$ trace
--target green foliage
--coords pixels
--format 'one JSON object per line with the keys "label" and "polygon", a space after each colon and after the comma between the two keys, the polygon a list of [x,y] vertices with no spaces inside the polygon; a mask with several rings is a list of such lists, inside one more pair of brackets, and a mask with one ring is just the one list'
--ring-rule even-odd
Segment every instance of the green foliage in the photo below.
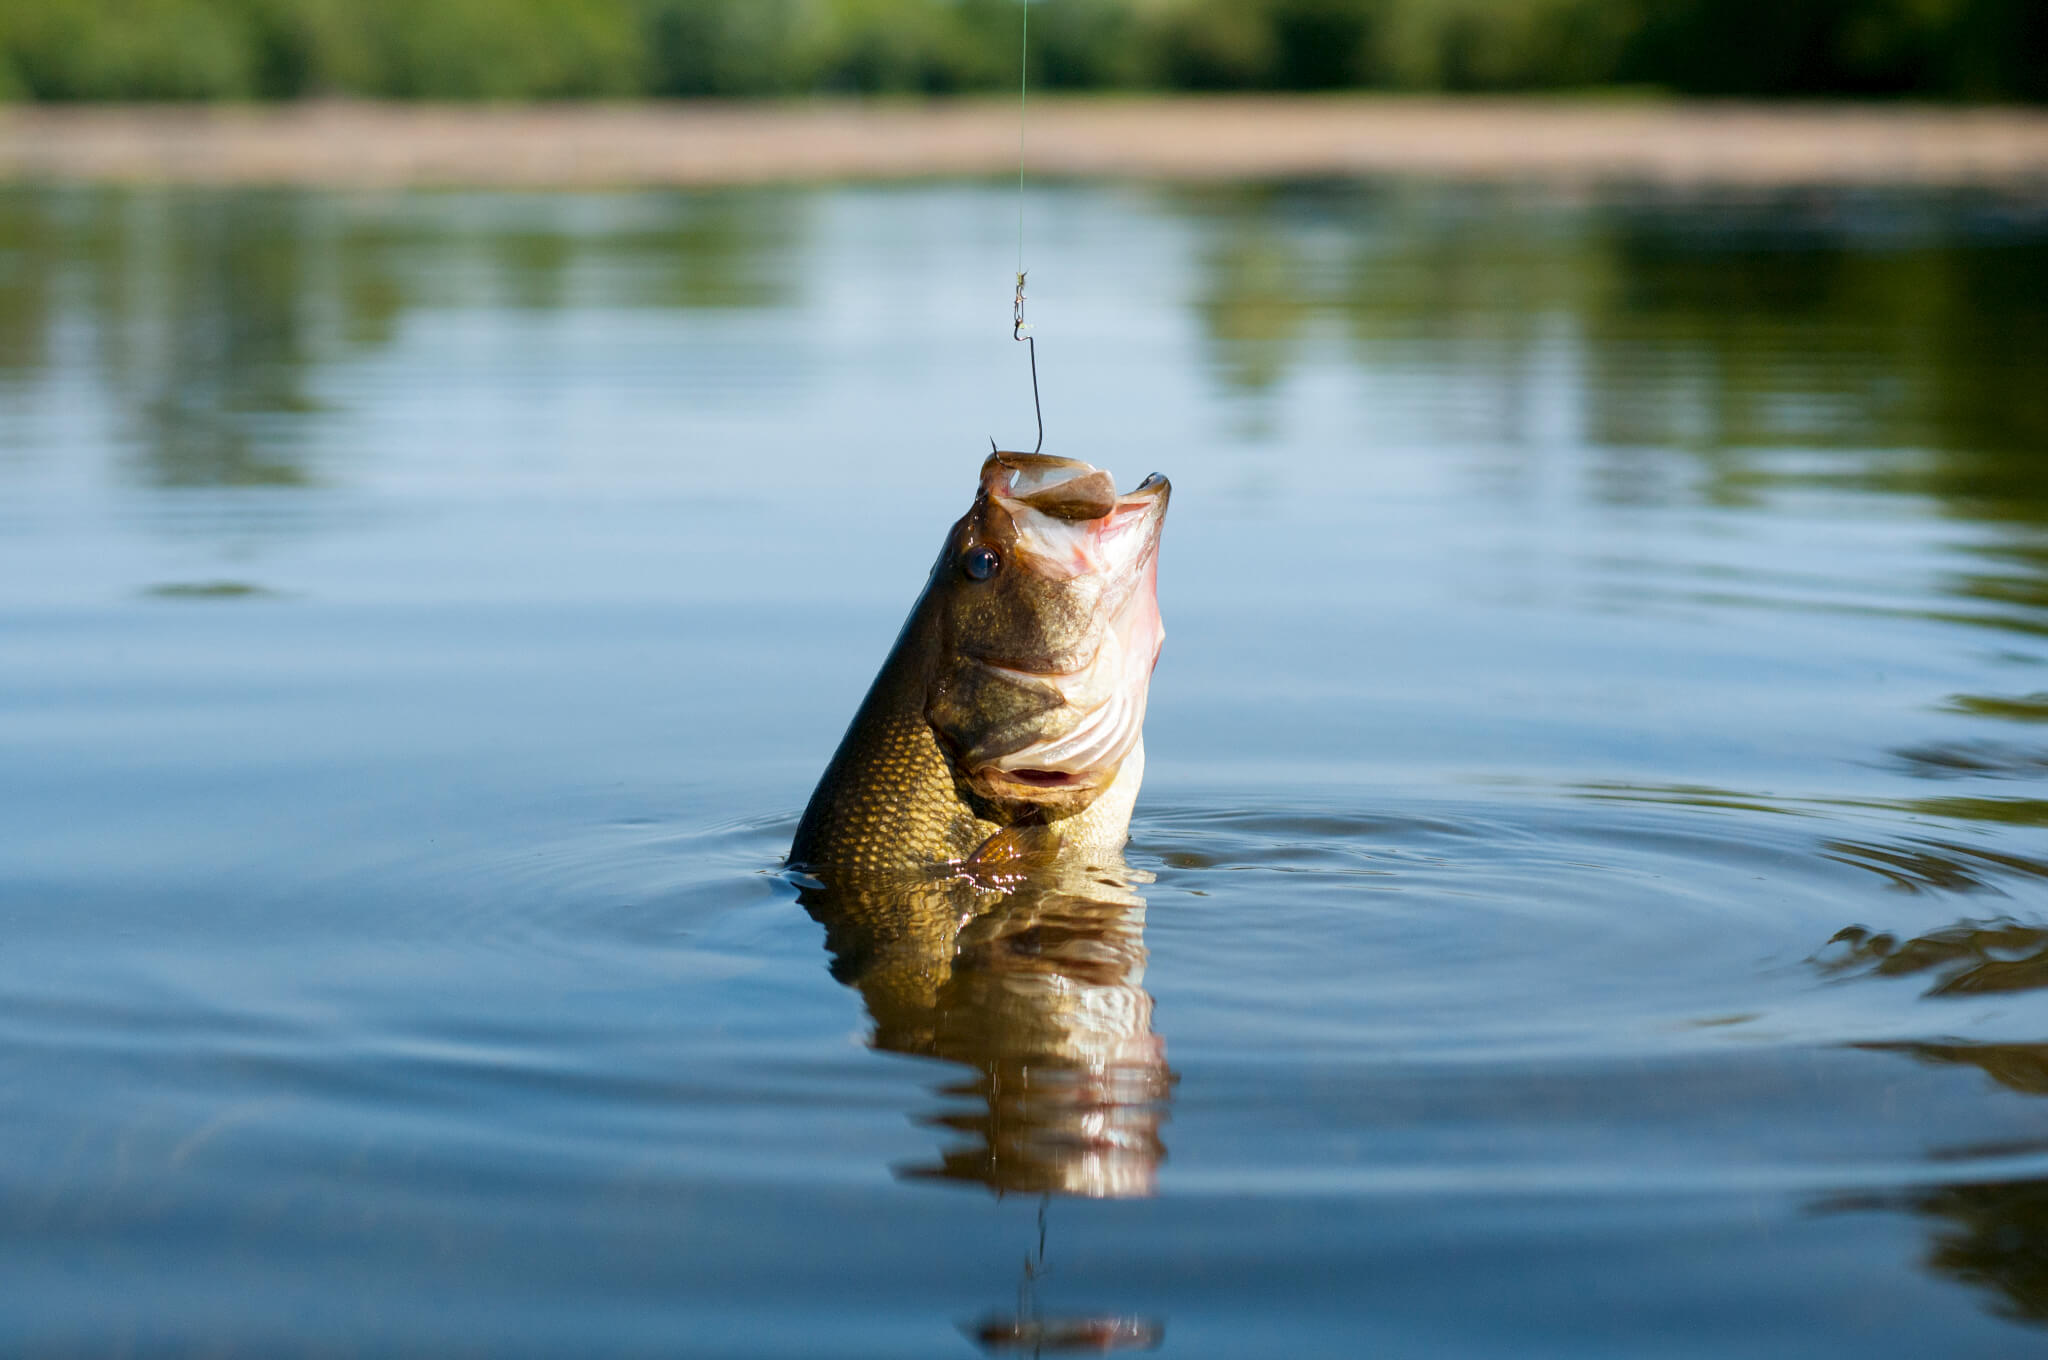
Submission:
{"label": "green foliage", "polygon": [[647,93],[668,96],[733,95],[789,93],[809,88],[817,81],[821,60],[817,16],[821,6],[813,0],[642,0],[638,16],[645,52],[644,80]]}
{"label": "green foliage", "polygon": [[[1153,83],[1156,60],[1146,39],[1136,7],[1127,0],[1046,0],[1033,5],[1030,23],[1031,47],[1031,75],[1034,83],[1051,88],[1129,88]],[[995,31],[1006,36],[1017,18],[1011,0],[993,0]],[[998,50],[1012,52],[1015,47],[1005,42]]]}
{"label": "green foliage", "polygon": [[[50,100],[288,98],[327,93],[406,98],[517,98],[993,91],[1015,84],[1018,0],[0,0],[0,95]],[[2043,0],[1031,0],[1031,68],[1039,85],[1064,88],[1534,90],[1625,83],[1695,93],[1777,96],[1816,93],[1993,100],[2048,100],[2048,3]]]}
{"label": "green foliage", "polygon": [[941,93],[1000,87],[1015,72],[1015,37],[1004,28],[991,30],[986,22],[997,6],[968,0],[828,0],[820,46],[827,55],[821,65],[818,85],[825,89],[867,92],[907,91]]}
{"label": "green foliage", "polygon": [[1632,5],[1626,0],[1429,0],[1401,6],[1391,6],[1377,52],[1379,77],[1386,84],[1413,90],[1490,91],[1583,87],[1613,80],[1619,57],[1634,28]]}
{"label": "green foliage", "polygon": [[320,7],[321,31],[334,35],[321,49],[335,54],[332,67],[312,66],[333,87],[378,96],[508,99],[631,94],[641,87],[641,41],[636,15],[628,0],[330,0]]}
{"label": "green foliage", "polygon": [[1699,0],[1634,0],[1640,14],[1618,70],[1622,79],[1654,79],[1693,92],[1768,95],[1832,92],[1868,95],[1913,94],[1982,99],[2048,99],[2048,7],[2039,0],[1781,0],[1715,4]]}
{"label": "green foliage", "polygon": [[176,99],[237,97],[253,92],[250,53],[233,7],[213,0],[30,0],[0,9],[0,56],[31,97],[48,100],[127,98]]}

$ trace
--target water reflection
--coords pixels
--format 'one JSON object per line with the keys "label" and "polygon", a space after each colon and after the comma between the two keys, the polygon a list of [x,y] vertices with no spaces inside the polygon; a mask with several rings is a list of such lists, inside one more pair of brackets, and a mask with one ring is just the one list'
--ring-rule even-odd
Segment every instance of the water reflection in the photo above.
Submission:
{"label": "water reflection", "polygon": [[46,362],[52,303],[50,295],[53,273],[50,266],[56,252],[58,228],[47,209],[46,197],[0,188],[0,380],[38,368]]}
{"label": "water reflection", "polygon": [[[1303,366],[1326,361],[1318,333],[1347,337],[1358,370],[1404,380],[1380,399],[1416,404],[1438,434],[1525,445],[1544,433],[1531,413],[1560,380],[1570,384],[1574,423],[1600,463],[1594,491],[1628,503],[1662,486],[1646,463],[1680,449],[1705,472],[1694,493],[1738,505],[1773,487],[1820,483],[1935,497],[1965,518],[2013,527],[2048,525],[2048,244],[2048,209],[2022,196],[1789,192],[1746,198],[1633,191],[1586,199],[1509,189],[1378,183],[1204,190],[1161,195],[1158,211],[1192,228],[1190,314],[1222,393],[1269,394]],[[387,199],[296,190],[140,190],[0,188],[0,381],[31,376],[50,362],[60,326],[82,306],[109,377],[147,449],[138,472],[153,484],[288,484],[306,479],[298,415],[319,409],[315,373],[355,348],[387,345],[406,315],[455,301],[551,311],[594,300],[625,307],[758,309],[804,305],[813,286],[796,262],[820,196],[799,190],[585,197],[410,194]],[[1949,592],[2021,624],[2048,606],[2048,545],[2023,535],[1983,545],[1984,570],[1956,574]],[[1787,450],[1834,450],[1839,459],[1786,460]]]}
{"label": "water reflection", "polygon": [[2007,919],[1984,921],[1964,921],[1903,940],[1890,933],[1852,925],[1835,934],[1813,963],[1828,976],[1929,976],[1928,996],[1939,996],[2020,991],[2048,987],[2048,930]]}
{"label": "water reflection", "polygon": [[2012,1320],[2039,1325],[2048,1324],[2048,1179],[2014,1179],[1950,1184],[1901,1195],[1874,1195],[1838,1198],[1821,1206],[1824,1210],[1909,1212],[1930,1220],[1931,1237],[1923,1260],[1934,1274],[1992,1292],[1992,1310]]}
{"label": "water reflection", "polygon": [[[1906,798],[1796,798],[1703,785],[1643,784],[1597,781],[1575,786],[1579,797],[1596,801],[1727,810],[1783,816],[1824,818],[1844,809],[1863,810],[1957,823],[1988,823],[2022,827],[2048,827],[2048,800],[2024,797],[1961,796]],[[1908,835],[1886,840],[1837,837],[1820,840],[1814,848],[1823,858],[1878,874],[1894,887],[1910,892],[1936,891],[2006,893],[2013,879],[2023,883],[2048,879],[2048,861],[1942,837]]]}
{"label": "water reflection", "polygon": [[2011,696],[1958,694],[1951,697],[1947,707],[1958,713],[2022,722],[2048,722],[2048,692],[2037,692],[2031,694]]}
{"label": "water reflection", "polygon": [[1943,1186],[1914,1197],[1912,1209],[1938,1222],[1925,1259],[1932,1270],[1972,1285],[1997,1291],[1996,1311],[2015,1320],[2048,1324],[2048,1180],[2014,1180]]}
{"label": "water reflection", "polygon": [[[347,468],[318,466],[314,448],[323,417],[347,406],[350,394],[324,381],[331,369],[393,345],[407,320],[450,304],[557,312],[576,305],[713,309],[779,306],[791,301],[794,275],[786,259],[805,231],[802,196],[768,193],[630,195],[615,199],[557,196],[418,194],[384,197],[291,189],[44,188],[0,185],[0,391],[37,382],[70,356],[63,337],[83,333],[91,352],[91,374],[127,456],[121,479],[153,487],[301,487],[347,476]],[[14,437],[0,420],[0,445]]]}
{"label": "water reflection", "polygon": [[[1904,837],[1889,841],[1832,838],[1820,843],[1820,852],[1825,858],[1877,873],[1894,887],[1910,892],[1932,891],[2005,893],[2008,883],[2048,880],[2048,863],[2021,855],[1936,837]],[[1911,800],[1915,806],[1938,800]]]}
{"label": "water reflection", "polygon": [[[2015,524],[2048,524],[2048,384],[2048,214],[2031,195],[1887,195],[1799,190],[1745,197],[1644,192],[1582,200],[1513,189],[1373,185],[1203,192],[1175,202],[1205,230],[1196,311],[1221,383],[1265,391],[1312,358],[1304,339],[1326,317],[1350,335],[1362,368],[1425,378],[1433,426],[1517,445],[1543,435],[1529,412],[1561,342],[1583,367],[1578,426],[1606,465],[1597,485],[1623,503],[1641,497],[1646,452],[1684,449],[1706,472],[1696,492],[1719,504],[1747,505],[1768,489],[1817,483],[1937,497],[1968,518]],[[2008,568],[1957,581],[1957,595],[2038,606],[2048,600],[2040,544],[1998,545]],[[1835,450],[1845,456],[1817,463],[1785,459],[1786,450]],[[1926,452],[1910,460],[1882,456],[1899,448]]]}
{"label": "water reflection", "polygon": [[[1757,1021],[1675,1039],[1768,1057],[1779,1005],[1830,1043],[2017,1024],[2048,976],[2040,673],[2048,616],[2048,432],[2041,223],[1821,196],[1744,206],[1532,200],[1495,191],[1378,186],[1075,205],[1091,251],[1157,244],[1179,311],[1140,320],[1214,360],[1193,389],[1315,434],[1272,444],[1301,489],[1328,459],[1420,488],[1381,558],[1318,548],[1308,575],[1286,501],[1265,528],[1218,515],[1248,588],[1192,609],[1176,709],[1186,825],[1163,869],[1233,928],[1181,931],[1183,1039],[1248,1035],[1272,1074],[1205,1068],[1204,1183],[1278,1184],[1292,1167],[1370,1178],[1379,1155],[1450,1167],[1483,1141],[1510,1175],[1546,1175],[1551,1136],[1612,1138],[1620,1169],[1654,1183],[1671,1163],[1635,1155],[1628,1095],[1571,1083],[1520,1048],[1525,1031],[1573,1064],[1637,1052],[1668,1011]],[[227,1169],[191,1202],[201,1228],[260,1186],[365,1185],[330,1224],[421,1206],[456,1245],[423,1268],[396,1229],[360,1241],[361,1259],[445,1303],[486,1272],[575,1322],[618,1293],[614,1255],[504,1217],[509,1204],[557,1226],[606,1195],[603,1235],[645,1206],[653,1251],[736,1318],[762,1307],[722,1270],[802,1282],[807,1245],[884,1222],[868,1278],[922,1281],[891,1242],[964,1258],[990,1245],[975,1195],[880,1192],[833,1210],[807,1180],[842,1116],[831,1084],[756,1100],[792,1025],[829,1052],[848,1000],[778,949],[729,989],[716,968],[669,987],[669,954],[537,889],[501,920],[560,953],[565,1008],[534,1023],[533,972],[433,924],[430,950],[350,924],[337,959],[318,915],[241,919],[305,853],[346,902],[367,884],[443,923],[451,883],[525,861],[526,844],[650,806],[678,670],[705,677],[702,769],[735,789],[686,804],[686,818],[776,812],[815,757],[774,735],[845,720],[787,681],[787,645],[853,646],[817,561],[783,565],[767,550],[826,507],[806,496],[748,523],[750,590],[697,617],[647,612],[627,576],[701,571],[666,512],[574,506],[563,551],[526,568],[528,520],[501,521],[479,456],[475,520],[431,508],[277,582],[295,600],[359,573],[417,582],[417,605],[273,610],[243,562],[139,556],[114,589],[152,605],[11,619],[19,776],[64,794],[15,799],[56,890],[19,942],[54,1003],[163,987],[165,1025],[34,1031],[21,1092],[45,1089],[16,1179],[66,1214],[83,1203],[140,1252],[116,1274],[156,1280],[196,1239],[120,1229],[191,1178],[97,1174],[73,1149],[99,1091],[151,1097],[169,1130],[282,1094],[281,1114],[193,1152]],[[412,468],[464,404],[508,418],[455,431],[485,449],[539,397],[576,396],[528,445],[651,446],[763,468],[854,383],[787,407],[731,380],[804,362],[821,330],[862,330],[831,362],[896,404],[932,314],[912,307],[841,316],[834,301],[913,294],[928,272],[846,232],[805,242],[807,204],[874,224],[875,195],[344,195],[0,190],[0,442],[25,432],[0,469],[117,449],[110,479],[145,489],[264,484],[277,494],[167,499],[269,506],[380,476],[349,430],[415,441],[380,464]],[[1116,875],[803,896],[884,1051],[926,1058],[904,1177],[1038,1196],[1145,1196],[1198,1141],[1152,1021],[1140,896]],[[1488,1324],[1521,1341],[1529,1303],[1624,1239],[1592,1231],[1536,1280],[1519,1200],[1477,1217],[1420,1191],[1393,1217],[1314,1205],[1313,1177],[1299,1200],[1166,1195],[1147,1206],[1062,1204],[1014,1309],[1006,1277],[943,1303],[841,1280],[874,1313],[958,1322],[992,1350],[1153,1345],[1158,1323],[1041,1309],[1035,1291],[1072,1215],[1146,1265],[1158,1308],[1261,1262],[1225,1304],[1333,1324],[1287,1277],[1381,1280],[1372,1306],[1485,1312],[1470,1292],[1412,1287],[1498,1267]],[[1675,1111],[1710,1176],[1819,1140],[1875,1150],[1903,1209],[1926,1216],[1934,1270],[2042,1318],[2043,1151],[1958,1142],[1922,1157],[1921,1123],[1873,1130],[1824,1074],[1754,1097],[1690,1083]],[[1942,1042],[1837,1056],[1891,1078],[1974,1064],[1933,1116],[1968,1130],[2048,1089],[2048,1045]],[[1625,604],[1738,563],[1702,589],[1751,593],[1705,616],[1726,644],[1696,654],[1659,621],[1586,619],[1565,591],[1588,578]],[[515,593],[587,553],[562,609],[480,610],[409,557],[437,533]],[[1517,794],[1441,823],[1356,814],[1358,772],[1398,770],[1404,794],[1500,772]],[[1246,645],[1253,604],[1307,594],[1316,636],[1386,637],[1372,665]],[[1351,1054],[1437,1043],[1472,1053],[1470,1100],[1428,1083],[1362,1091]],[[1511,523],[1465,477],[1475,444],[1523,479],[1500,487],[1555,558],[1503,566],[1462,546]],[[303,1302],[270,1285],[336,1244],[253,1230],[244,1265],[194,1258],[237,1295]],[[732,1084],[675,1100],[676,1035],[737,1013],[778,1016],[756,1039],[696,1054]],[[1657,1318],[1697,1300],[1702,1275],[1643,1258],[1620,1280]],[[641,995],[611,985],[653,956],[676,1009],[649,1013],[644,1046],[613,1042]],[[1176,344],[1130,363],[1132,404],[1189,390]],[[242,1013],[253,1037],[203,1072],[159,1058]],[[52,515],[45,573],[128,543]],[[1528,575],[1568,607],[1539,617],[1463,607]],[[496,1270],[484,1232],[542,1247],[551,1290]],[[642,1157],[688,1180],[689,1214],[617,1177]],[[1487,1065],[1507,1032],[1539,1098],[1504,1102]],[[1803,1280],[1842,1257],[1766,1257],[1733,1245],[1757,1278]],[[1662,804],[1640,818],[1549,807],[1559,780],[1590,798]],[[761,1138],[787,1186],[771,1195],[723,1158]],[[1844,1228],[1880,1288],[1904,1259],[1853,1219]],[[1365,457],[1343,444],[1331,410],[1399,427]],[[1411,1226],[1492,1254],[1401,1262]],[[450,1064],[503,1094],[444,1120]],[[935,240],[982,210],[957,187],[932,198]],[[1850,920],[1816,961],[1841,987],[1751,961],[1801,957]],[[145,835],[71,835],[80,810],[135,822]],[[45,1233],[22,1236],[21,1268],[67,1271]],[[476,857],[403,869],[428,832]],[[328,1174],[371,1146],[386,1180]],[[369,1061],[400,1084],[326,1082]],[[285,824],[365,829],[295,845]],[[1212,475],[1249,450],[1191,448]],[[1483,665],[1433,647],[1484,635]],[[1417,640],[1425,666],[1376,689]],[[1286,642],[1291,604],[1251,635]],[[624,423],[658,387],[660,421]],[[702,1141],[660,1137],[672,1110]],[[1684,946],[1689,919],[1727,950]],[[757,999],[785,987],[795,1022]],[[680,933],[718,936],[710,907]],[[1839,725],[1798,725],[1841,699]],[[305,1035],[280,1051],[261,1021]]]}
{"label": "water reflection", "polygon": [[898,1169],[901,1176],[977,1183],[996,1191],[1116,1198],[1151,1195],[1165,1150],[1160,1134],[1174,1080],[1161,1039],[1151,1029],[1152,999],[1144,988],[1143,899],[1127,887],[1133,873],[1119,864],[1106,871],[1049,870],[1021,882],[993,885],[963,878],[895,887],[802,890],[800,900],[825,929],[834,977],[860,990],[873,1022],[875,1048],[957,1064],[962,1077],[939,1088],[947,1107],[921,1121],[952,1136],[936,1161]]}
{"label": "water reflection", "polygon": [[294,485],[310,478],[303,456],[303,422],[276,418],[306,413],[317,406],[308,388],[311,357],[305,308],[306,241],[291,195],[253,193],[219,198],[175,198],[149,229],[161,233],[163,308],[146,328],[129,321],[107,328],[106,364],[137,397],[144,477],[161,485]]}
{"label": "water reflection", "polygon": [[2029,778],[2048,774],[2048,747],[2031,746],[1985,738],[1962,741],[1931,743],[1894,748],[1893,755],[1901,772],[1928,779],[1978,778]]}
{"label": "water reflection", "polygon": [[1193,305],[1209,345],[1211,367],[1227,386],[1252,394],[1272,388],[1298,359],[1303,330],[1314,314],[1314,301],[1301,279],[1302,261],[1261,194],[1248,190],[1249,195],[1225,192],[1211,197],[1220,220],[1208,233],[1201,250],[1199,277],[1202,285]]}
{"label": "water reflection", "polygon": [[[2017,1321],[2048,1325],[2048,1179],[2017,1177],[1947,1184],[1901,1193],[1843,1197],[1823,1205],[1828,1210],[1905,1211],[1930,1219],[1931,1237],[1924,1260],[1932,1272],[1992,1292],[1994,1312]],[[1862,1045],[1873,1051],[1894,1052],[1930,1065],[1974,1067],[2005,1089],[2029,1096],[2048,1096],[2048,1044],[2008,1043],[1906,1043]],[[2026,937],[2021,947],[2031,950],[2031,976],[2025,981],[2002,980],[1997,989],[2012,985],[2035,987],[2048,981],[2043,955],[2048,932],[2010,927],[1984,929],[1966,923],[1943,935]],[[2048,1144],[2037,1142],[2027,1146],[1965,1146],[1933,1151],[1935,1161],[1951,1161],[2043,1153]],[[1951,938],[1930,952],[1941,954],[1957,942]]]}
{"label": "water reflection", "polygon": [[988,1354],[1033,1354],[1107,1353],[1158,1348],[1164,1340],[1165,1324],[1156,1318],[1110,1313],[1072,1314],[1047,1313],[1040,1297],[1040,1284],[1051,1272],[1048,1257],[1050,1195],[1041,1199],[1037,1221],[1036,1249],[1022,1261],[1015,1309],[993,1311],[972,1322],[962,1324],[960,1331]]}
{"label": "water reflection", "polygon": [[[1925,1260],[1931,1271],[1995,1293],[1995,1311],[2014,1320],[2048,1324],[2048,1179],[2021,1177],[1949,1184],[1895,1193],[1843,1197],[1824,1204],[1824,1209],[1911,1212],[1935,1223]],[[2011,919],[1965,920],[1906,939],[1856,926],[1841,930],[1812,962],[1828,976],[1926,977],[1928,997],[1962,997],[2030,991],[2048,987],[2048,929]],[[2048,1095],[2048,1043],[1946,1042],[1861,1043],[1866,1051],[1897,1053],[1928,1065],[1974,1067],[2005,1090],[2032,1097]],[[2022,1145],[1970,1143],[1930,1150],[1933,1161],[1958,1163],[2048,1153],[2048,1141],[2034,1140]]]}

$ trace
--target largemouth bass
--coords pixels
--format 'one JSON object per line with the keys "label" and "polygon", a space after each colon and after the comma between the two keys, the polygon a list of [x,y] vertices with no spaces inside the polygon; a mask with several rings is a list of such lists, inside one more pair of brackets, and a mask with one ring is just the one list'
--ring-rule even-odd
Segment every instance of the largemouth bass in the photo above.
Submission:
{"label": "largemouth bass", "polygon": [[918,1113],[918,1121],[942,1129],[947,1145],[936,1160],[895,1168],[900,1177],[978,1183],[995,1190],[1118,1199],[1151,1195],[1166,1151],[1161,1135],[1174,1082],[1163,1039],[1152,1030],[1153,1002],[1145,988],[1144,901],[1130,885],[1145,879],[1111,855],[1076,865],[1057,863],[1004,879],[1000,888],[961,874],[866,887],[802,886],[799,900],[825,928],[834,978],[859,990],[872,1021],[871,1045],[880,1050],[942,1060],[950,1066],[933,1091],[937,1109]]}
{"label": "largemouth bass", "polygon": [[1115,854],[1123,844],[1143,771],[1142,725],[1151,674],[1164,636],[1156,598],[1157,549],[1171,487],[1157,474],[1121,495],[1109,474],[1077,460],[1001,451],[986,459],[973,505],[952,528],[915,606],[811,798],[790,849],[790,863],[831,886],[904,881],[944,868]]}

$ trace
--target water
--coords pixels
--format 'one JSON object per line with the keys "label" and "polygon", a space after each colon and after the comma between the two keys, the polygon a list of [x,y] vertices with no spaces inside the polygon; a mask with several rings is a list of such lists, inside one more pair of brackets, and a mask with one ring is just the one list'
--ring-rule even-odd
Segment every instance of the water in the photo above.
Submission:
{"label": "water", "polygon": [[980,450],[1031,436],[1023,356],[1007,337],[1014,202],[1000,186],[558,197],[10,188],[0,192],[0,1247],[8,1353],[936,1355],[1087,1345],[1186,1355],[2006,1355],[2041,1344],[2048,1299],[2048,202],[2032,194],[1580,192],[1393,184],[1227,189],[1041,188],[1027,206],[1050,450],[1175,479],[1160,582],[1169,640],[1154,686],[1130,893],[1023,897],[963,932],[947,989],[878,984],[860,929],[824,930],[777,868],[797,812],[972,484]]}

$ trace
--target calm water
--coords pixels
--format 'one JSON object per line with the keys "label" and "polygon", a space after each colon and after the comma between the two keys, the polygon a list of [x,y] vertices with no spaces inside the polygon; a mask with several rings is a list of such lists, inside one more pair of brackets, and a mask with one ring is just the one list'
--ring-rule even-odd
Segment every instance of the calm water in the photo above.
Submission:
{"label": "calm water", "polygon": [[2048,1340],[2048,201],[2048,197],[1577,195],[1396,184],[1259,190],[1041,189],[1028,202],[1049,449],[1176,482],[1160,581],[1169,642],[1154,685],[1130,891],[1087,902],[1026,894],[965,928],[945,987],[879,985],[858,940],[814,922],[778,865],[797,813],[995,437],[1029,441],[1029,387],[1007,329],[1015,201],[996,186],[566,197],[0,189],[0,1348],[10,1353],[951,1355],[1089,1344],[1193,1356],[2012,1355]]}

